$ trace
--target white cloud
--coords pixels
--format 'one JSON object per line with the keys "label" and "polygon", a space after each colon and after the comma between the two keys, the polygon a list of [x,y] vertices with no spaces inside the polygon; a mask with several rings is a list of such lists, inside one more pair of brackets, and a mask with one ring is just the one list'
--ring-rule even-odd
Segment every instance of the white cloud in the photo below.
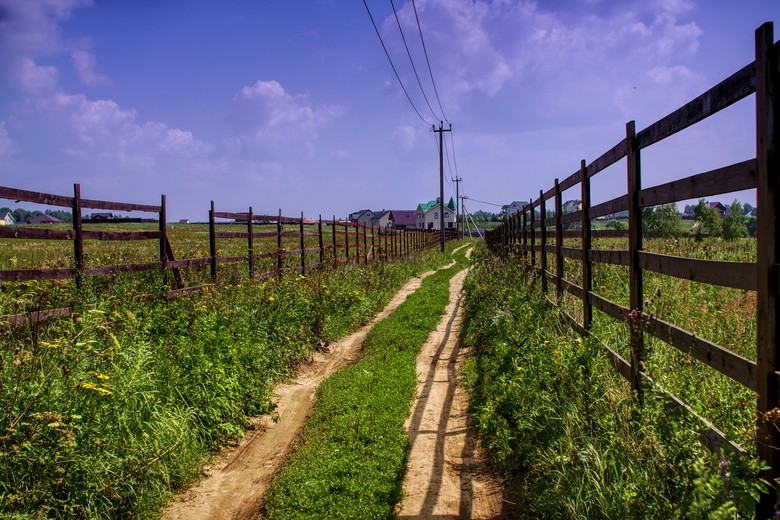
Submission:
{"label": "white cloud", "polygon": [[177,155],[184,158],[203,157],[211,152],[211,146],[194,138],[191,132],[173,128],[159,122],[140,122],[135,110],[122,108],[113,100],[90,100],[82,94],[59,94],[37,100],[34,106],[40,123],[46,125],[52,141],[51,146],[70,156],[92,156],[104,161],[141,168],[152,168],[163,155]]}
{"label": "white cloud", "polygon": [[37,95],[51,92],[56,89],[58,77],[58,71],[56,67],[52,66],[38,66],[32,59],[24,58],[21,62],[17,75],[17,82],[27,94]]}
{"label": "white cloud", "polygon": [[93,53],[81,50],[74,50],[71,54],[75,69],[82,83],[90,87],[107,86],[112,83],[110,78],[96,71],[96,59]]}
{"label": "white cloud", "polygon": [[5,126],[7,124],[3,121],[0,121],[0,160],[10,157],[15,150],[16,146],[14,142],[10,137]]}
{"label": "white cloud", "polygon": [[292,95],[286,92],[280,83],[273,81],[257,81],[253,86],[245,86],[236,93],[233,100],[233,108],[229,121],[233,129],[242,141],[245,150],[249,148],[266,154],[279,155],[300,155],[302,151],[307,155],[311,155],[319,131],[342,113],[342,108],[335,106],[315,106],[310,103],[308,96],[304,94]]}

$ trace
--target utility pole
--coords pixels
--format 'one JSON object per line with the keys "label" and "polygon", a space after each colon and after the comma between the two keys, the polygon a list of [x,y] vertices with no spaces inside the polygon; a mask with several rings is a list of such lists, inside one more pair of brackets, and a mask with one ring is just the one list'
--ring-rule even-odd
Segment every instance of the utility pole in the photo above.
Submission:
{"label": "utility pole", "polygon": [[462,238],[461,230],[460,213],[458,209],[459,193],[459,184],[463,179],[457,176],[454,180],[456,187],[456,196],[455,200],[456,204],[455,220],[456,224],[456,228],[458,232],[458,239]]}
{"label": "utility pole", "polygon": [[440,248],[442,252],[445,250],[445,240],[444,217],[444,179],[443,146],[443,136],[444,132],[451,132],[451,127],[445,130],[443,127],[443,123],[441,120],[438,131],[434,125],[433,132],[439,132],[440,172],[440,206],[439,210],[440,232]]}

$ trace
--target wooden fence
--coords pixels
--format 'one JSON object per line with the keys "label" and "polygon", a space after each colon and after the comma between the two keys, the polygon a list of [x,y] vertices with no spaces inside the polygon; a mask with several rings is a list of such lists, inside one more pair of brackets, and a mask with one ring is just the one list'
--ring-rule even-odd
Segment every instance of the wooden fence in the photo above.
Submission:
{"label": "wooden fence", "polygon": [[[247,263],[249,277],[255,279],[279,276],[286,272],[305,273],[331,265],[372,262],[407,256],[439,245],[438,234],[417,230],[399,230],[365,226],[333,219],[329,222],[305,219],[303,213],[298,217],[284,217],[280,209],[278,215],[255,215],[251,206],[246,213],[217,212],[213,200],[209,211],[208,242],[209,256],[176,260],[168,235],[168,224],[166,220],[166,196],[162,194],[159,206],[83,199],[80,194],[80,184],[75,184],[73,196],[55,195],[0,186],[0,198],[72,209],[73,220],[72,229],[56,229],[39,226],[0,226],[0,239],[72,241],[73,245],[73,266],[64,268],[39,268],[0,270],[0,283],[39,280],[73,279],[78,289],[87,277],[157,270],[162,274],[162,284],[170,283],[174,288],[167,292],[168,298],[191,293],[218,282],[220,264]],[[151,262],[85,267],[85,244],[87,240],[108,241],[156,240],[159,244],[158,260]],[[157,230],[109,231],[82,228],[82,210],[86,208],[130,212],[136,211],[156,214]],[[71,309],[66,307],[0,316],[0,321],[14,325],[37,322],[71,315]],[[180,270],[197,266],[210,266],[210,284],[187,286]],[[246,254],[229,257],[219,255],[218,241],[246,239]],[[273,263],[273,269],[257,273],[257,262],[264,259]],[[274,244],[261,251],[255,239],[265,239],[264,244]],[[230,219],[230,227],[216,219]],[[122,219],[105,221],[121,225]]]}
{"label": "wooden fence", "polygon": [[[590,164],[583,160],[576,172],[530,200],[524,209],[485,236],[490,249],[501,254],[519,250],[518,258],[540,277],[542,293],[546,298],[551,281],[560,302],[564,291],[582,301],[582,322],[566,314],[573,327],[584,335],[590,331],[594,307],[612,318],[630,323],[630,359],[626,360],[610,347],[604,347],[613,367],[631,383],[632,389],[641,395],[643,386],[653,382],[642,369],[644,335],[648,333],[757,393],[757,447],[759,455],[771,468],[760,475],[775,485],[780,472],[780,422],[776,421],[780,394],[780,347],[777,330],[780,277],[778,233],[780,158],[777,139],[780,122],[779,44],[774,42],[772,23],[766,23],[755,31],[755,61],[675,111],[637,133],[633,121],[626,124],[626,137]],[[757,197],[757,259],[755,263],[702,260],[651,253],[643,250],[642,208],[724,194],[755,188]],[[748,359],[643,311],[643,271],[709,284],[757,292],[757,317],[756,359]],[[653,187],[642,188],[640,151],[755,93],[757,157],[741,162]],[[629,307],[622,306],[593,292],[593,266],[598,263],[627,266],[629,275]],[[591,220],[623,211],[628,211],[628,250],[594,250]],[[627,194],[602,203],[591,205],[591,180],[597,173],[626,158]],[[706,421],[700,440],[713,451],[728,447],[740,453],[741,448],[726,439],[722,432]],[[582,208],[570,214],[562,214],[562,193],[580,184]],[[756,516],[763,519],[774,515],[777,496],[775,488],[760,500]],[[581,262],[581,287],[564,278],[564,258]],[[580,238],[581,248],[563,247],[564,237]],[[678,397],[668,395],[675,405],[691,411]],[[566,226],[578,222],[580,231],[565,231]],[[550,266],[548,254],[555,260]]]}

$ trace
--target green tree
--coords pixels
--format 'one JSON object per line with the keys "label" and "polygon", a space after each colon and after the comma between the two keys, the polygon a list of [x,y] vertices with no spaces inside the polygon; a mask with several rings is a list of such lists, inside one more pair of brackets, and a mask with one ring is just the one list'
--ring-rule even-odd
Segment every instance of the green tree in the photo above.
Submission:
{"label": "green tree", "polygon": [[627,223],[619,220],[609,220],[606,225],[606,229],[622,231],[629,229]]}
{"label": "green tree", "polygon": [[722,229],[722,225],[720,215],[716,209],[708,207],[705,199],[700,199],[698,204],[694,209],[694,216],[696,223],[694,227],[696,239],[700,240],[706,236],[714,237],[720,236]]}
{"label": "green tree", "polygon": [[682,223],[679,211],[675,203],[670,203],[652,207],[647,207],[642,209],[642,216],[643,232],[658,237],[669,237],[679,235],[682,229]]}
{"label": "green tree", "polygon": [[723,238],[728,241],[732,241],[749,236],[746,224],[747,217],[746,217],[741,203],[736,200],[735,199],[729,207],[730,212],[727,216],[723,218],[722,225],[722,230]]}

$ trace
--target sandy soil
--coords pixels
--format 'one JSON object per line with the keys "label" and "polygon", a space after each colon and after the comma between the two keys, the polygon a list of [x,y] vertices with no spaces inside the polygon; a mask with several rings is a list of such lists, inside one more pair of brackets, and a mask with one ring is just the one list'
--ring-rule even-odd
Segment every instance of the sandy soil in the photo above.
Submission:
{"label": "sandy soil", "polygon": [[317,352],[310,363],[306,364],[292,382],[279,385],[274,392],[274,400],[277,404],[278,420],[275,424],[267,417],[260,418],[256,429],[248,432],[246,438],[235,447],[225,450],[218,457],[214,464],[205,471],[206,477],[180,496],[172,501],[162,514],[163,519],[242,519],[257,518],[265,491],[285,460],[301,430],[314,403],[315,392],[322,381],[340,368],[355,361],[357,355],[367,334],[376,322],[386,317],[420,286],[421,279],[433,273],[429,272],[408,282],[393,298],[389,304],[368,324],[356,332],[333,344],[324,352]]}
{"label": "sandy soil", "polygon": [[442,320],[417,357],[418,396],[406,424],[410,445],[406,476],[403,485],[404,498],[397,511],[400,519],[487,519],[511,517],[510,502],[504,499],[502,483],[487,470],[483,453],[468,420],[468,395],[458,383],[459,369],[465,353],[457,341],[462,319],[461,296],[466,272],[462,271],[450,281],[450,301]]}

